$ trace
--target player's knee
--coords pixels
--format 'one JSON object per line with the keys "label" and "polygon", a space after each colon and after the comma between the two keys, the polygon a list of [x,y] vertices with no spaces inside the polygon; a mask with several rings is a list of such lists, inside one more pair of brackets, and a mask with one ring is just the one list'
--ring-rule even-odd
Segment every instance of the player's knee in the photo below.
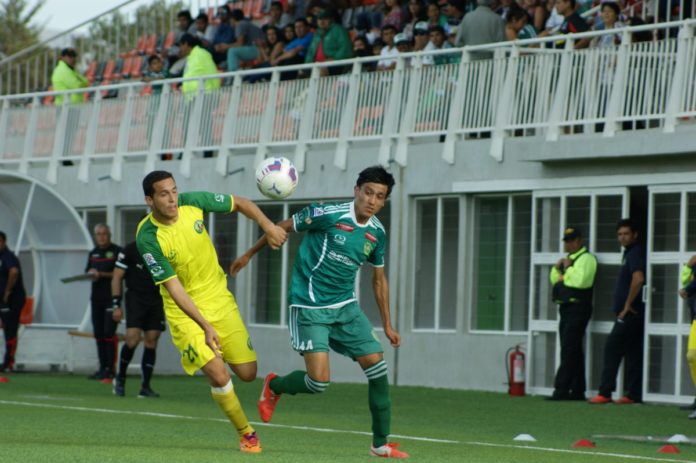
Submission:
{"label": "player's knee", "polygon": [[379,361],[367,367],[363,371],[369,381],[376,380],[383,377],[386,377],[388,372],[387,367],[387,363],[382,358]]}
{"label": "player's knee", "polygon": [[150,349],[156,349],[157,345],[157,339],[150,339],[146,338],[143,340],[143,344],[145,348]]}
{"label": "player's knee", "polygon": [[331,382],[327,381],[321,381],[313,379],[308,375],[305,375],[305,384],[311,393],[321,393],[325,392]]}
{"label": "player's knee", "polygon": [[686,354],[687,362],[691,365],[692,365],[696,364],[696,349],[689,349]]}

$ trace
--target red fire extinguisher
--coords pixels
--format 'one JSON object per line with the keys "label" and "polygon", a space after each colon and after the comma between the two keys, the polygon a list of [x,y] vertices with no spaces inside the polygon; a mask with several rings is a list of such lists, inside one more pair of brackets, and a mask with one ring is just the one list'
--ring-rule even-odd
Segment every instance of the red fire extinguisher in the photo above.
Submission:
{"label": "red fire extinguisher", "polygon": [[506,357],[506,365],[509,387],[508,392],[510,396],[525,396],[525,355],[521,350],[519,345],[507,350]]}

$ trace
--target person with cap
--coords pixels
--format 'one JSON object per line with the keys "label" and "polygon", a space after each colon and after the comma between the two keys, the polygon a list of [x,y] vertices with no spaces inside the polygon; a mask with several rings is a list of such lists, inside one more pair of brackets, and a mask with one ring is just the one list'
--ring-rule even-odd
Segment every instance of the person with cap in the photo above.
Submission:
{"label": "person with cap", "polygon": [[585,245],[581,231],[575,227],[569,227],[564,230],[563,237],[564,246],[567,256],[561,259],[551,268],[550,281],[553,286],[552,295],[554,302],[559,305],[559,332],[561,352],[560,364],[555,377],[553,394],[547,400],[585,400],[586,381],[585,376],[585,362],[583,348],[583,341],[586,329],[592,314],[592,303],[593,289],[597,268],[597,258],[590,253]]}
{"label": "person with cap", "polygon": [[[352,44],[348,31],[335,21],[335,17],[333,13],[326,9],[321,9],[317,15],[317,28],[305,56],[305,63],[323,62],[348,59],[352,57]],[[344,67],[332,67],[330,68],[321,68],[322,75],[333,74],[337,74],[343,72]]]}
{"label": "person with cap", "polygon": [[[79,73],[75,68],[78,54],[73,48],[66,48],[61,51],[60,59],[53,71],[51,77],[51,84],[54,91],[58,91],[73,90],[90,86],[87,78]],[[73,93],[68,96],[69,103],[73,104],[82,103],[85,96],[81,93]],[[61,106],[67,102],[64,95],[58,94],[55,98],[54,102],[56,106]]]}
{"label": "person with cap", "polygon": [[419,21],[414,25],[413,32],[413,51],[420,51],[424,50],[427,46],[429,42],[429,27],[427,21]]}
{"label": "person with cap", "polygon": [[614,290],[613,310],[616,318],[604,348],[604,362],[598,394],[588,402],[592,404],[606,404],[612,402],[612,394],[616,388],[616,379],[621,361],[625,359],[625,394],[613,403],[620,404],[633,404],[642,402],[643,348],[645,307],[642,295],[643,286],[645,282],[646,264],[644,247],[638,242],[638,231],[631,219],[621,219],[616,228],[618,241],[624,249],[621,266]]}
{"label": "person with cap", "polygon": [[409,53],[412,49],[412,45],[411,41],[406,34],[402,33],[398,33],[394,38],[394,43],[399,53]]}

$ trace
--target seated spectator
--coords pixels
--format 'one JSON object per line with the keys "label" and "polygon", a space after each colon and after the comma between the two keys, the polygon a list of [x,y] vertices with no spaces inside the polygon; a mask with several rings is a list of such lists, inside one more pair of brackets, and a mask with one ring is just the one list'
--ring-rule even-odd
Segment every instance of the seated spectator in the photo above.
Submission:
{"label": "seated spectator", "polygon": [[445,11],[447,22],[445,30],[448,36],[460,30],[460,26],[466,13],[465,4],[464,0],[449,0],[446,5],[446,9]]}
{"label": "seated spectator", "polygon": [[[305,63],[324,62],[348,59],[352,57],[352,45],[348,31],[339,24],[334,21],[334,15],[327,10],[321,10],[317,16],[317,21],[318,27],[311,42],[305,58]],[[321,68],[322,75],[343,73],[344,67]]]}
{"label": "seated spectator", "polygon": [[[54,91],[61,91],[78,89],[89,86],[89,81],[74,68],[77,61],[77,52],[71,48],[66,48],[61,51],[60,58],[51,75],[51,84]],[[73,93],[68,97],[71,104],[81,103],[85,100],[83,93]],[[64,95],[60,94],[55,96],[54,103],[57,107],[62,105],[66,102]]]}
{"label": "seated spectator", "polygon": [[529,16],[526,10],[515,3],[512,3],[509,8],[506,18],[506,22],[505,31],[507,40],[519,40],[535,38],[537,35],[536,31],[533,26],[529,24]]}
{"label": "seated spectator", "polygon": [[381,9],[381,1],[376,1],[364,0],[361,2],[362,7],[359,13],[356,14],[355,22],[354,26],[358,33],[361,34],[373,33],[377,35],[383,22],[384,15]]}
{"label": "seated spectator", "polygon": [[227,49],[227,70],[231,72],[236,71],[240,68],[240,62],[245,61],[256,60],[259,56],[258,44],[262,43],[265,37],[262,30],[247,19],[245,19],[243,11],[239,9],[235,9],[230,12],[231,21],[235,31],[235,42]]}
{"label": "seated spectator", "polygon": [[195,25],[195,30],[194,35],[200,40],[201,46],[207,49],[212,49],[212,44],[215,34],[217,28],[214,26],[209,24],[209,19],[207,14],[201,12],[196,18],[194,23]]}
{"label": "seated spectator", "polygon": [[306,13],[307,7],[307,0],[288,0],[287,2],[288,8],[288,12],[289,16],[295,20],[301,18],[306,20],[307,11]]}
{"label": "seated spectator", "polygon": [[[614,2],[608,1],[601,4],[601,13],[603,25],[605,30],[618,29],[626,26],[619,20],[620,14],[620,8],[618,4]],[[620,44],[622,36],[621,32],[616,32],[618,33],[599,36],[594,39],[594,46],[602,48],[612,48]]]}
{"label": "seated spectator", "polygon": [[215,33],[212,43],[212,52],[215,63],[218,65],[226,61],[227,55],[227,51],[235,41],[235,37],[234,30],[231,24],[230,11],[227,5],[223,4],[218,8],[216,16],[219,20],[219,24]]}
{"label": "seated spectator", "polygon": [[175,32],[175,38],[174,45],[168,49],[168,57],[170,66],[169,71],[172,76],[181,76],[186,61],[181,59],[179,49],[179,42],[185,33],[194,34],[196,31],[193,19],[189,10],[182,10],[177,13],[177,24]]}
{"label": "seated spectator", "polygon": [[404,13],[398,0],[384,0],[384,17],[382,23],[382,28],[387,25],[393,25],[397,31],[401,30],[405,21]]}
{"label": "seated spectator", "polygon": [[[426,9],[422,1],[423,0],[409,0],[408,5],[408,9],[406,15],[402,32],[405,33],[410,40],[414,40],[415,32],[415,27],[418,22],[423,22],[427,21]],[[427,30],[427,22],[426,24],[426,32]]]}
{"label": "seated spectator", "polygon": [[544,5],[544,0],[522,0],[521,7],[525,9],[530,18],[532,18],[531,24],[537,33],[545,29],[545,23],[549,14]]}
{"label": "seated spectator", "polygon": [[290,16],[284,13],[282,4],[278,1],[273,1],[270,7],[268,20],[266,22],[262,27],[262,30],[265,32],[267,28],[274,27],[281,30],[286,25],[291,22]]}
{"label": "seated spectator", "polygon": [[[632,43],[645,42],[650,42],[654,40],[653,31],[647,30],[641,30],[643,31],[632,32],[631,35]],[[630,27],[645,25],[645,21],[640,17],[636,16],[628,17],[627,24]]]}
{"label": "seated spectator", "polygon": [[[358,25],[357,17],[365,12],[365,8],[361,0],[347,0],[344,2],[345,6],[342,11],[341,18],[341,23],[343,27],[349,30],[357,29]],[[365,33],[364,29],[361,33]]]}
{"label": "seated spectator", "polygon": [[430,34],[428,23],[424,21],[421,21],[417,23],[416,22],[413,32],[414,33],[413,38],[414,42],[413,51],[419,51],[424,50],[429,42],[429,32]]}
{"label": "seated spectator", "polygon": [[447,18],[442,12],[438,0],[430,0],[426,8],[426,12],[428,27],[436,26],[440,26],[444,28],[448,27]]}
{"label": "seated spectator", "polygon": [[[429,36],[430,40],[427,45],[424,51],[428,51],[453,48],[451,44],[447,39],[447,36],[445,30],[442,26],[431,26],[429,30]],[[436,65],[452,63],[457,61],[456,55],[444,54],[440,54],[436,55],[428,55],[424,56],[422,61],[423,65]]]}
{"label": "seated spectator", "polygon": [[[491,6],[492,0],[477,0],[478,5],[476,9],[465,16],[459,28],[454,43],[457,47],[477,45],[493,43],[505,41],[505,25],[501,17],[492,11]],[[472,59],[487,59],[492,58],[493,52],[484,51],[478,51],[471,54]]]}
{"label": "seated spectator", "polygon": [[[384,41],[380,38],[378,37],[373,41],[372,46],[372,51],[374,56],[381,56],[381,52],[385,45]],[[376,69],[376,63],[372,62],[374,68]]]}
{"label": "seated spectator", "polygon": [[287,24],[283,29],[283,33],[284,41],[288,44],[293,41],[296,37],[294,24]]}
{"label": "seated spectator", "polygon": [[[282,54],[285,43],[281,38],[280,30],[274,27],[268,26],[265,31],[266,40],[259,44],[258,48],[259,50],[258,64],[253,67],[255,68],[267,68],[273,66],[273,62]],[[243,78],[248,82],[253,83],[261,81],[268,81],[272,78],[272,73],[264,73],[262,74],[254,74]]]}
{"label": "seated spectator", "polygon": [[412,44],[408,37],[404,33],[400,33],[395,35],[394,39],[394,43],[397,49],[400,54],[404,53],[408,53],[412,51]]}
{"label": "seated spectator", "polygon": [[[150,55],[147,60],[148,68],[143,72],[142,79],[143,82],[149,82],[166,79],[168,77],[167,73],[164,69],[164,61],[157,55]],[[161,94],[163,85],[161,84],[155,84],[151,86],[153,94]]]}
{"label": "seated spectator", "polygon": [[[353,41],[353,53],[354,57],[367,57],[373,55],[372,47],[369,42],[365,36],[357,36]],[[366,63],[362,65],[365,66]]]}
{"label": "seated spectator", "polygon": [[314,34],[309,31],[308,24],[304,18],[300,18],[295,21],[294,28],[294,39],[287,43],[283,49],[282,53],[270,62],[274,66],[279,66],[297,64],[301,64],[305,62],[307,52],[313,39]]}
{"label": "seated spectator", "polygon": [[381,50],[380,55],[381,58],[377,64],[377,70],[381,71],[392,70],[396,67],[397,60],[393,58],[399,54],[398,50],[395,45],[394,41],[397,31],[393,25],[387,24],[382,28],[381,37],[384,44]]}
{"label": "seated spectator", "polygon": [[[183,35],[180,41],[180,50],[182,57],[186,57],[186,65],[183,74],[184,78],[216,75],[218,71],[211,54],[206,50],[200,46],[200,41],[194,36],[188,33]],[[182,88],[183,93],[190,95],[198,90],[199,84],[198,80],[183,81]],[[213,90],[220,87],[220,79],[215,78],[205,80],[204,86],[207,91]]]}
{"label": "seated spectator", "polygon": [[544,25],[545,29],[541,31],[540,37],[544,35],[544,31],[555,32],[560,28],[564,21],[564,17],[558,11],[556,7],[556,0],[546,0],[546,9],[548,12],[548,16]]}
{"label": "seated spectator", "polygon": [[[556,0],[556,11],[565,18],[559,30],[559,34],[578,33],[587,31],[590,29],[588,23],[576,12],[576,0]],[[574,49],[580,49],[587,48],[591,40],[590,38],[585,38],[580,40],[576,40],[574,44]],[[556,48],[563,48],[565,45],[565,40],[560,40],[556,42]]]}

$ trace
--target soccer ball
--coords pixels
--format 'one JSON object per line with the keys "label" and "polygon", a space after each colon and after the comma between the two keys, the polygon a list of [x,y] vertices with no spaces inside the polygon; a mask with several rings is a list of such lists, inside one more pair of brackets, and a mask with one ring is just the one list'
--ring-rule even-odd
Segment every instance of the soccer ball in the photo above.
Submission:
{"label": "soccer ball", "polygon": [[271,199],[283,199],[291,195],[296,188],[298,181],[298,173],[291,161],[284,157],[273,157],[265,159],[257,165],[256,172],[256,180],[259,191],[265,196]]}

